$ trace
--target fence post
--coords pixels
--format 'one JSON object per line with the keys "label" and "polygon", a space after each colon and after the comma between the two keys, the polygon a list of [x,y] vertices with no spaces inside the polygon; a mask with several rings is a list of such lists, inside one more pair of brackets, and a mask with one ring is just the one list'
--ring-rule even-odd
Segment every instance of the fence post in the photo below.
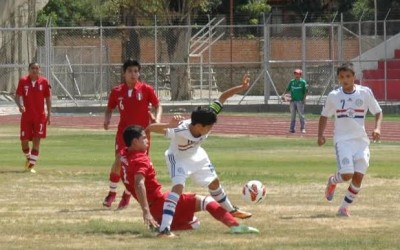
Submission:
{"label": "fence post", "polygon": [[100,93],[99,97],[100,101],[100,106],[102,106],[103,98],[103,32],[102,19],[100,15]]}
{"label": "fence post", "polygon": [[270,97],[270,84],[268,84],[267,77],[267,72],[269,69],[270,49],[270,27],[269,22],[271,17],[271,13],[267,19],[265,18],[265,14],[263,14],[264,27],[263,32],[264,45],[263,48],[264,51],[263,56],[263,65],[264,71],[263,69],[264,77],[264,104],[268,104],[268,101]]}
{"label": "fence post", "polygon": [[158,84],[158,63],[157,56],[158,50],[157,52],[158,46],[158,42],[157,44],[158,39],[157,35],[157,17],[158,16],[154,15],[154,70],[155,74],[154,75],[155,77],[154,82],[155,80],[154,86],[157,94],[159,97]]}
{"label": "fence post", "polygon": [[387,100],[387,29],[386,31],[387,23],[387,18],[391,10],[392,9],[389,9],[385,17],[384,22],[384,52],[385,56],[384,67],[384,91],[385,103]]}
{"label": "fence post", "polygon": [[47,79],[51,79],[50,76],[51,78],[50,72],[51,64],[50,60],[51,58],[50,53],[51,55],[51,19],[50,17],[45,28],[45,60],[46,64],[45,71],[45,75]]}
{"label": "fence post", "polygon": [[308,12],[307,12],[303,20],[302,25],[302,65],[303,75],[304,79],[307,79],[307,75],[305,63],[306,59],[306,39],[307,41],[306,32],[306,26],[305,22],[308,15]]}
{"label": "fence post", "polygon": [[340,16],[340,25],[338,27],[338,62],[340,65],[343,61],[343,13],[341,13]]}
{"label": "fence post", "polygon": [[361,85],[363,81],[362,66],[362,61],[361,57],[362,53],[362,28],[361,23],[363,16],[365,12],[364,10],[361,16],[360,16],[358,28],[359,28],[359,57],[358,55],[359,60],[359,64],[360,80]]}

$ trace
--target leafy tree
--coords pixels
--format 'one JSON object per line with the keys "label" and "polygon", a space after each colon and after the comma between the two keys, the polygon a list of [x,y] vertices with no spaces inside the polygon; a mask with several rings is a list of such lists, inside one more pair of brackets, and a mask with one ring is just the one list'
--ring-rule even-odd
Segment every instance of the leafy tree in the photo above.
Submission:
{"label": "leafy tree", "polygon": [[[352,13],[354,17],[358,19],[363,15],[364,21],[365,19],[369,19],[371,20],[374,16],[375,11],[374,0],[355,0],[353,6]],[[391,9],[391,11],[396,12],[400,11],[400,1],[398,0],[376,0],[377,6],[377,18],[380,20],[384,19],[389,9]]]}
{"label": "leafy tree", "polygon": [[45,26],[50,18],[51,20],[51,26],[63,26],[67,27],[80,26],[87,25],[87,22],[94,20],[95,6],[93,0],[82,0],[78,1],[72,0],[50,0],[46,6],[38,13],[37,22],[37,26]]}
{"label": "leafy tree", "polygon": [[[190,99],[191,95],[188,72],[187,63],[189,56],[189,43],[192,32],[190,25],[191,20],[194,20],[199,13],[217,14],[223,4],[227,0],[131,0],[50,0],[43,10],[39,14],[37,20],[37,26],[45,26],[50,18],[53,26],[84,26],[88,24],[99,24],[101,19],[103,25],[128,26],[135,26],[139,25],[138,18],[148,18],[157,15],[158,22],[162,25],[179,25],[186,28],[168,29],[167,33],[164,37],[167,48],[168,60],[175,63],[171,67],[171,94],[172,100],[181,100]],[[237,13],[248,15],[249,23],[256,23],[260,14],[270,10],[266,0],[234,0],[235,8]],[[140,40],[136,29],[127,29],[121,30],[122,60],[128,57],[136,58],[140,59]]]}
{"label": "leafy tree", "polygon": [[237,10],[236,13],[240,13],[242,15],[246,16],[247,21],[248,19],[248,24],[258,24],[259,18],[262,14],[270,11],[271,7],[267,4],[268,0],[247,0],[237,6]]}

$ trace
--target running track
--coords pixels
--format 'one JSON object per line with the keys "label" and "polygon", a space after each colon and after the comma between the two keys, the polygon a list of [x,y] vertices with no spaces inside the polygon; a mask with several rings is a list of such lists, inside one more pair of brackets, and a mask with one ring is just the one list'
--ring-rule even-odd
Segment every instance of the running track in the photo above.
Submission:
{"label": "running track", "polygon": [[[221,114],[218,118],[218,122],[214,127],[212,132],[215,134],[249,135],[260,136],[287,136],[288,134],[289,118],[279,118],[279,116],[251,116],[229,115]],[[60,115],[53,115],[51,126],[67,128],[79,128],[102,129],[103,119],[103,115],[90,116],[72,115],[74,116]],[[390,121],[384,121],[382,125],[382,131],[381,140],[386,141],[400,141],[400,122]],[[308,120],[306,124],[307,130],[305,137],[316,138],[317,134],[318,120]],[[7,115],[5,116],[0,116],[0,124],[7,125],[12,125],[19,126],[20,115]],[[333,119],[329,119],[325,134],[328,138],[332,136],[333,123]],[[111,129],[115,130],[119,118],[115,115],[112,119]],[[368,121],[366,124],[368,134],[371,134],[373,126],[373,121]],[[169,121],[171,115],[166,114],[163,118],[165,122]],[[300,136],[299,130],[295,135],[290,135],[290,137],[295,137]],[[190,117],[190,115],[186,113],[185,117]],[[298,127],[299,123],[295,126]]]}

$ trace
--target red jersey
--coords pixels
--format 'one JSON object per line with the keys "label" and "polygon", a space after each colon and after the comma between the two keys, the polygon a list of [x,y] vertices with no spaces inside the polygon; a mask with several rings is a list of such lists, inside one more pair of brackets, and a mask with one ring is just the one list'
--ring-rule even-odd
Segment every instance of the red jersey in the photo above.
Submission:
{"label": "red jersey", "polygon": [[142,82],[138,81],[135,85],[133,90],[130,90],[125,82],[113,88],[112,89],[109,97],[108,104],[108,108],[112,110],[118,106],[118,108],[120,115],[120,120],[118,126],[118,131],[123,131],[127,126],[132,125],[139,125],[145,128],[150,124],[150,116],[148,112],[148,108],[150,104],[154,107],[157,108],[159,104],[159,100],[156,95],[154,89],[149,85]]}
{"label": "red jersey", "polygon": [[47,79],[43,77],[39,76],[36,82],[34,84],[29,76],[25,76],[20,79],[17,87],[16,94],[18,96],[23,96],[23,104],[25,108],[25,112],[21,115],[23,116],[33,118],[40,118],[45,116],[44,106],[44,102],[45,98],[50,97],[50,86]]}
{"label": "red jersey", "polygon": [[121,175],[124,183],[129,192],[137,199],[135,188],[135,182],[134,178],[136,174],[140,174],[144,176],[145,180],[145,184],[147,197],[149,204],[153,203],[159,198],[163,197],[161,190],[161,184],[157,181],[155,169],[150,161],[149,157],[146,152],[138,151],[130,151],[125,150],[122,152],[121,163],[122,168],[121,171]]}

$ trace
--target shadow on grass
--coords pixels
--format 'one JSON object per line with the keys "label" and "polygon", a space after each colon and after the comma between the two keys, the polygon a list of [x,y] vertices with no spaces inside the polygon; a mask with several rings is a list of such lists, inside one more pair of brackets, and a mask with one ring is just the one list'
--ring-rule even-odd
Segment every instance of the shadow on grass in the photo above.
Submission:
{"label": "shadow on grass", "polygon": [[59,213],[71,213],[90,212],[107,211],[115,211],[109,208],[95,208],[93,209],[80,209],[76,210],[64,209],[60,210]]}
{"label": "shadow on grass", "polygon": [[307,215],[289,216],[281,216],[280,219],[287,220],[304,219],[311,219],[328,218],[333,218],[337,216],[330,214],[315,214],[317,215],[305,216]]}
{"label": "shadow on grass", "polygon": [[25,170],[0,170],[0,174],[31,174],[28,172],[23,171]]}

